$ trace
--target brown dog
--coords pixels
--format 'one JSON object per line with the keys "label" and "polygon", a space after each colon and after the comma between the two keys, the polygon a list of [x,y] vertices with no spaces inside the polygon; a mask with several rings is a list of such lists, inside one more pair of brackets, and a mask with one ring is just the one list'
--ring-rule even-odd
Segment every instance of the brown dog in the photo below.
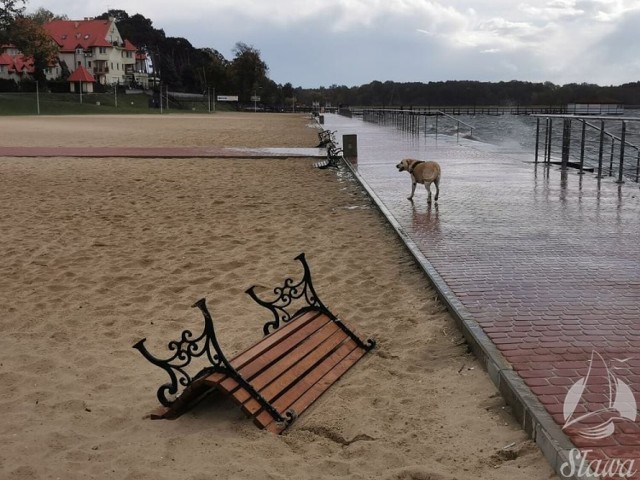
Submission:
{"label": "brown dog", "polygon": [[441,175],[441,169],[438,163],[433,161],[423,161],[412,159],[404,159],[396,166],[400,172],[405,171],[411,173],[412,185],[411,195],[407,198],[412,201],[416,186],[417,183],[423,184],[427,190],[428,194],[428,203],[431,203],[431,183],[434,183],[436,188],[435,199],[436,203],[438,201],[439,191],[439,186]]}

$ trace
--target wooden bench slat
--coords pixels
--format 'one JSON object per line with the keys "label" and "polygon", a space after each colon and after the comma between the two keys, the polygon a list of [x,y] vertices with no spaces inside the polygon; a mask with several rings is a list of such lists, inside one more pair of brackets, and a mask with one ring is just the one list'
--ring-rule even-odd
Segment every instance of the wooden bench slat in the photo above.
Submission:
{"label": "wooden bench slat", "polygon": [[[258,356],[263,350],[276,344],[286,338],[291,334],[296,332],[305,327],[309,329],[308,325],[313,321],[316,326],[317,322],[324,323],[320,312],[307,312],[297,318],[294,323],[289,323],[281,330],[274,332],[260,341],[255,345],[249,348],[230,360],[231,365],[237,370]],[[205,383],[213,385],[218,385],[229,377],[225,374],[216,372],[209,375],[205,378]],[[232,391],[238,385],[232,383],[225,385],[228,391]]]}
{"label": "wooden bench slat", "polygon": [[334,324],[329,317],[325,315],[321,315],[315,318],[302,328],[297,330],[289,335],[278,343],[263,351],[260,356],[255,358],[244,366],[239,369],[244,378],[251,379],[291,350],[299,348],[310,337],[329,324]]}
{"label": "wooden bench slat", "polygon": [[[326,374],[330,371],[352,352],[354,349],[361,350],[352,339],[347,339],[329,356],[319,363],[303,377],[299,379],[298,383],[277,399],[271,404],[280,412],[284,412],[290,408],[296,400],[312,387]],[[263,427],[273,420],[267,412],[261,412],[255,417],[254,421],[258,426]],[[244,410],[254,400],[251,400],[243,405]]]}
{"label": "wooden bench slat", "polygon": [[315,370],[319,364],[330,361],[331,355],[345,343],[345,341],[350,340],[340,329],[326,341],[320,345],[309,355],[302,360],[278,379],[262,389],[261,394],[267,399],[272,402],[282,395],[282,393],[295,383],[300,381]]}
{"label": "wooden bench slat", "polygon": [[[355,348],[341,361],[301,396],[286,409],[292,408],[298,416],[308,409],[311,405],[316,400],[360,359],[367,352],[360,348]],[[279,434],[286,426],[279,425],[271,419],[271,422],[263,427],[269,430]]]}
{"label": "wooden bench slat", "polygon": [[[297,348],[291,351],[285,356],[270,366],[251,381],[252,385],[268,400],[277,397],[279,393],[290,385],[296,379],[327,355],[327,344],[331,344],[334,348],[346,339],[346,335],[335,323],[331,322],[324,326]],[[238,399],[244,402],[250,399],[238,396]]]}
{"label": "wooden bench slat", "polygon": [[[259,356],[254,358],[242,367],[237,369],[244,379],[251,382],[253,377],[282,356],[296,347],[311,335],[331,321],[326,315],[320,315],[307,322],[301,329],[292,330],[289,335],[276,344],[272,345],[268,349],[264,349]],[[232,378],[228,377],[219,384],[227,392],[233,392],[238,383]]]}
{"label": "wooden bench slat", "polygon": [[317,366],[313,371],[309,372],[309,374],[302,378],[300,382],[284,396],[276,400],[274,404],[278,408],[284,411],[293,407],[296,400],[308,390],[314,386],[318,381],[331,371],[348,357],[355,351],[360,353],[359,358],[364,355],[365,351],[359,347],[353,340],[349,338],[328,358]]}
{"label": "wooden bench slat", "polygon": [[217,386],[220,382],[226,378],[227,378],[227,375],[223,373],[216,372],[216,373],[211,374],[204,378],[203,381],[205,383],[212,386]]}
{"label": "wooden bench slat", "polygon": [[310,322],[314,320],[322,314],[318,311],[308,311],[298,317],[294,318],[269,335],[264,337],[256,344],[235,356],[230,362],[234,368],[239,369],[260,355],[265,350],[276,344],[293,333],[304,327]]}
{"label": "wooden bench slat", "polygon": [[334,368],[321,378],[313,387],[308,390],[295,402],[288,408],[292,408],[300,415],[323,393],[365,355],[366,351],[360,348],[356,348]]}
{"label": "wooden bench slat", "polygon": [[[313,373],[319,369],[325,368],[325,364],[331,363],[331,359],[335,351],[343,346],[348,337],[337,334],[334,342],[326,342],[319,347],[314,352],[314,357],[302,362],[300,368],[303,369],[297,376],[291,374],[283,377],[278,382],[274,382],[261,392],[264,398],[275,406],[274,400],[288,389],[297,387],[298,383],[304,383],[310,374],[313,379]],[[261,405],[254,399],[250,399],[242,407],[247,415],[255,415],[261,410]],[[276,407],[278,411],[283,412],[286,410]]]}

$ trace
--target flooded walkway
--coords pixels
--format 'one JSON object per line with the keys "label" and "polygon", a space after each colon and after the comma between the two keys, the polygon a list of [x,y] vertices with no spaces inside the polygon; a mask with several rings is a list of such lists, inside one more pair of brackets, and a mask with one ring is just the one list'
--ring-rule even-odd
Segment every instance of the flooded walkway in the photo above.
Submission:
{"label": "flooded walkway", "polygon": [[[634,461],[640,471],[640,423],[636,417],[640,394],[640,191],[635,183],[619,185],[608,179],[599,182],[593,175],[533,164],[534,152],[523,154],[514,148],[501,148],[453,137],[405,134],[394,128],[326,114],[324,127],[335,131],[340,142],[343,134],[358,134],[357,172],[420,260],[455,313],[479,355],[486,361],[489,373],[504,395],[515,404],[515,412],[557,471],[575,444],[590,461]],[[437,160],[443,171],[439,205],[427,206],[425,189],[418,184],[413,204],[405,198],[410,194],[410,175],[398,172],[394,166],[404,157]]]}

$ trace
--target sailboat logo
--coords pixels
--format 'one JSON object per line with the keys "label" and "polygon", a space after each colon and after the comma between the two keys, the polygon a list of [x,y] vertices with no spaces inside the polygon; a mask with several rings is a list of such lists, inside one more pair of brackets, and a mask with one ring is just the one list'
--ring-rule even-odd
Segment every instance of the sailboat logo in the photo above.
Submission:
{"label": "sailboat logo", "polygon": [[[616,376],[613,372],[617,366],[610,368],[600,354],[593,351],[586,376],[581,378],[569,389],[563,405],[563,414],[565,423],[562,429],[572,428],[576,433],[585,438],[594,440],[606,438],[614,433],[615,429],[614,421],[635,421],[638,413],[636,400],[628,384]],[[624,363],[630,359],[614,360],[614,362]]]}

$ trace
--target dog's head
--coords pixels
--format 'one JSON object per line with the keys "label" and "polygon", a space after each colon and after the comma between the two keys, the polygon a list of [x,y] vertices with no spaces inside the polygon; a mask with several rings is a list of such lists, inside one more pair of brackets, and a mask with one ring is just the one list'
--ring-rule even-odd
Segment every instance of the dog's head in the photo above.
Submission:
{"label": "dog's head", "polygon": [[401,162],[396,165],[396,169],[397,168],[399,172],[407,171],[409,168],[409,160],[407,159],[403,159]]}

